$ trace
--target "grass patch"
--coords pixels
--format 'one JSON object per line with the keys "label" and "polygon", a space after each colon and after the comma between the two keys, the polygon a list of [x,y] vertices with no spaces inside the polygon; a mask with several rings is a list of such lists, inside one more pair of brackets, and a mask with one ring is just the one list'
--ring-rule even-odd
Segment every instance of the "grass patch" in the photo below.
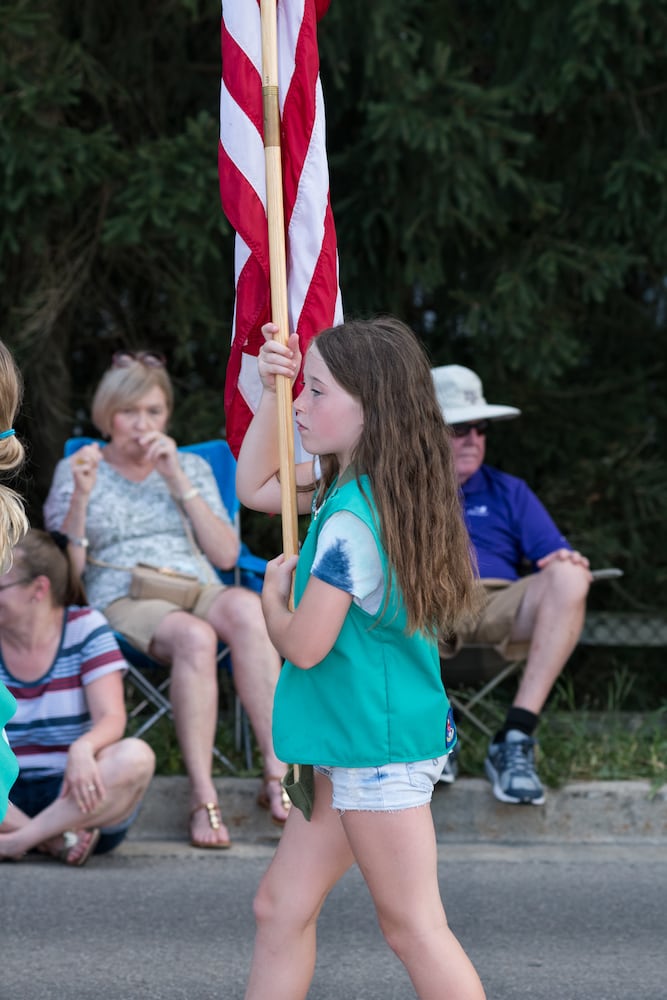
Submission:
{"label": "grass patch", "polygon": [[[156,755],[156,774],[165,776],[182,775],[186,773],[173,725],[169,720],[163,717],[142,737],[152,748]],[[262,775],[262,760],[257,747],[253,744],[253,769],[247,770],[244,752],[235,745],[233,720],[223,717],[220,721],[217,734],[216,745],[219,749],[230,761],[236,769],[236,775],[232,774],[217,758],[213,757],[213,775],[224,777],[234,776],[239,777],[254,777]],[[132,735],[133,727],[131,723],[128,727],[128,735]]]}
{"label": "grass patch", "polygon": [[[656,789],[667,782],[667,703],[649,712],[633,709],[633,677],[626,669],[618,669],[608,681],[605,692],[599,692],[594,705],[577,703],[574,679],[566,677],[557,684],[543,713],[538,731],[537,765],[540,776],[548,787],[558,787],[570,781],[603,780],[650,780]],[[483,776],[488,739],[465,719],[459,722],[461,752],[459,758],[460,773],[472,776]],[[490,703],[492,716],[497,720],[503,720],[515,688],[511,681],[505,690],[498,689]]]}
{"label": "grass patch", "polygon": [[[262,775],[262,759],[252,733],[253,769],[247,770],[244,750],[236,747],[234,727],[234,693],[229,675],[223,673],[219,674],[219,699],[220,711],[218,728],[216,736],[216,746],[230,761],[236,770],[236,777],[253,777]],[[166,776],[186,774],[173,723],[164,715],[141,737],[152,747],[156,757],[156,774]],[[140,701],[142,696],[128,684],[126,690],[128,714]],[[213,776],[228,776],[232,773],[214,756],[213,761]],[[137,719],[128,721],[127,734],[131,735],[138,729],[144,716],[140,715]]]}
{"label": "grass patch", "polygon": [[[667,780],[667,703],[652,711],[639,710],[634,696],[634,675],[622,666],[607,678],[606,687],[597,689],[595,699],[580,696],[575,677],[564,675],[553,691],[542,717],[538,732],[537,762],[540,776],[547,786],[555,788],[572,781],[599,780],[649,780],[657,791]],[[260,776],[262,772],[261,756],[253,741],[253,769],[247,770],[243,752],[234,745],[233,691],[221,677],[220,707],[221,713],[216,745],[232,761],[239,777]],[[143,736],[157,755],[156,773],[162,775],[181,775],[185,773],[182,758],[171,722],[164,717]],[[483,764],[488,745],[488,739],[464,718],[458,722],[461,750],[459,762],[461,775],[480,777],[484,775]],[[502,722],[516,687],[516,681],[511,681],[498,688],[489,702],[491,712],[486,722],[491,726]],[[214,775],[229,776],[230,772],[214,758]],[[131,691],[128,708],[133,704]],[[131,723],[128,732],[137,728]]]}

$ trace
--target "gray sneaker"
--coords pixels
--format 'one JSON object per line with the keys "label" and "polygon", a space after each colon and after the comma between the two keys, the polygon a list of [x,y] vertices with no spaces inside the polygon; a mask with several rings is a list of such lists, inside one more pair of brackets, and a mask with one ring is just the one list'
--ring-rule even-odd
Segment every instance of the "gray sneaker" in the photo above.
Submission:
{"label": "gray sneaker", "polygon": [[499,801],[507,803],[541,805],[545,800],[545,794],[535,769],[534,750],[536,741],[518,730],[509,730],[503,742],[490,745],[484,765],[486,774],[493,786],[493,794]]}

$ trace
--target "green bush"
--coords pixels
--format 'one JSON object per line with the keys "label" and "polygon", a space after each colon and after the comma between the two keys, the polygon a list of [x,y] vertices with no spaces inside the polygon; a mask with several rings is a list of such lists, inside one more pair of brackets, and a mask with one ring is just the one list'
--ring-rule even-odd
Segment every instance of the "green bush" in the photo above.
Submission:
{"label": "green bush", "polygon": [[[521,407],[522,420],[495,429],[488,446],[490,461],[529,480],[573,543],[590,555],[594,565],[620,565],[625,578],[591,594],[595,607],[660,610],[667,573],[667,530],[663,510],[667,473],[667,371],[663,349],[667,311],[667,116],[663,113],[667,44],[667,0],[553,0],[465,4],[444,0],[377,0],[372,5],[336,0],[320,27],[323,86],[327,105],[332,202],[337,224],[343,298],[348,315],[396,312],[415,327],[435,364],[459,362],[479,370],[489,398]],[[216,160],[220,64],[218,12],[193,0],[166,0],[159,10],[124,0],[106,7],[90,0],[10,0],[0,7],[0,324],[0,335],[14,351],[25,377],[26,393],[19,429],[30,456],[19,483],[36,524],[65,437],[90,430],[89,398],[114,349],[152,345],[168,355],[178,394],[173,433],[182,442],[224,434],[222,397],[233,306],[232,234],[219,208]],[[248,514],[245,524],[250,546],[267,557],[281,548],[278,521]]]}

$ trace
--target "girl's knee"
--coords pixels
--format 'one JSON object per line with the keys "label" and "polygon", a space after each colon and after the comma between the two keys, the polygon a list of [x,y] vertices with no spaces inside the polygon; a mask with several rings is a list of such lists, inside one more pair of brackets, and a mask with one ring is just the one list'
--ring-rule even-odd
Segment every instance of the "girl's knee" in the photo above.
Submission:
{"label": "girl's knee", "polygon": [[407,940],[407,928],[403,925],[390,921],[385,921],[380,918],[379,922],[381,931],[385,941],[393,953],[403,962],[409,951]]}
{"label": "girl's knee", "polygon": [[275,895],[267,885],[265,881],[262,881],[257,891],[253,901],[253,912],[257,925],[269,925],[277,919],[280,911],[279,902]]}
{"label": "girl's knee", "polygon": [[253,902],[253,912],[257,926],[272,930],[288,937],[295,933],[301,933],[307,926],[316,921],[319,910],[317,906],[311,908],[305,896],[300,899],[294,894],[290,895],[278,891],[271,883],[270,878],[265,878],[260,884]]}
{"label": "girl's knee", "polygon": [[379,914],[379,923],[384,938],[388,946],[404,964],[414,952],[417,942],[425,943],[430,941],[436,948],[450,931],[444,913],[432,916],[431,921],[425,920],[423,914],[418,915],[414,921],[402,917],[396,918],[384,918]]}

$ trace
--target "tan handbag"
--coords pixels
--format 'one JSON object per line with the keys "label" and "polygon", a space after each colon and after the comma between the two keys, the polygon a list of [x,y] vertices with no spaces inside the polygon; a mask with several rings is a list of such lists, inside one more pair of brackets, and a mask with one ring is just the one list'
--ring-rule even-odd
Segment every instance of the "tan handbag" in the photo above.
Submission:
{"label": "tan handbag", "polygon": [[[203,585],[197,576],[180,572],[167,567],[160,567],[141,562],[132,567],[122,566],[96,559],[88,555],[88,562],[97,566],[130,572],[131,578],[129,596],[134,599],[148,600],[153,599],[162,599],[189,611],[194,607],[201,593]],[[215,574],[197,544],[190,525],[180,506],[178,510],[182,520],[185,533],[193,553],[201,564],[205,575],[209,577],[211,582],[215,582]]]}
{"label": "tan handbag", "polygon": [[144,563],[139,563],[131,569],[130,597],[138,600],[161,599],[167,601],[189,611],[194,607],[202,590],[202,586],[196,576],[179,572],[166,567],[159,567]]}

